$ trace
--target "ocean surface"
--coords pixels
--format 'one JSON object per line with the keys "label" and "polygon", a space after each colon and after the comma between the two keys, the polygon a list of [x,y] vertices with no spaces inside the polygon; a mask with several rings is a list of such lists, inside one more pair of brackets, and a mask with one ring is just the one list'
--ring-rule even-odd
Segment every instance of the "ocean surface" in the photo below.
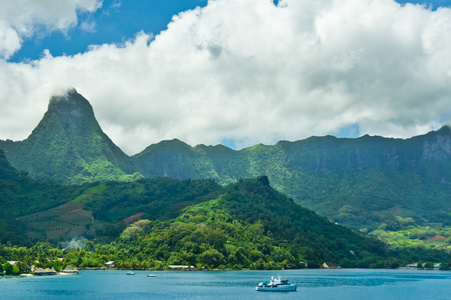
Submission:
{"label": "ocean surface", "polygon": [[[431,299],[435,300],[446,299],[451,299],[451,271],[388,270],[337,269],[333,270],[294,270],[272,271],[136,271],[134,276],[126,275],[126,271],[109,270],[105,271],[81,271],[79,275],[17,278],[0,278],[0,299],[188,299],[302,299],[362,299],[366,300],[375,299]],[[270,277],[279,275],[298,285],[298,290],[294,292],[259,292],[255,291],[256,284],[261,281],[268,281]],[[146,277],[150,273],[158,275],[156,277]]]}

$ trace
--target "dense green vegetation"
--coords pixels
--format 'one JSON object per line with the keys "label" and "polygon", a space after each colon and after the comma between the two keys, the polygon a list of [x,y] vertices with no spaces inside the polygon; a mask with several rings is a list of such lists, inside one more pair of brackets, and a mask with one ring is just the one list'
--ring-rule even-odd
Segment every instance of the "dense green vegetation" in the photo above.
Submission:
{"label": "dense green vegetation", "polygon": [[380,239],[387,242],[392,248],[414,248],[420,245],[423,247],[430,249],[442,249],[449,252],[451,248],[451,228],[438,228],[415,226],[406,226],[405,228],[394,231],[388,231],[381,229],[376,230],[372,232],[372,235],[376,236]]}
{"label": "dense green vegetation", "polygon": [[[162,221],[175,218],[182,208],[209,200],[203,197],[221,189],[212,180],[224,186],[245,178],[267,175],[274,188],[292,198],[296,202],[341,225],[374,235],[389,242],[393,247],[405,246],[416,247],[421,245],[449,250],[449,229],[451,225],[451,129],[445,126],[440,130],[406,140],[366,136],[356,139],[338,139],[332,136],[316,137],[294,142],[282,141],[272,146],[258,145],[238,151],[233,150],[221,145],[211,146],[200,145],[192,147],[178,140],[164,141],[150,146],[136,156],[128,157],[103,133],[95,118],[90,103],[73,89],[65,95],[51,98],[48,110],[39,124],[27,139],[20,142],[0,141],[0,149],[4,149],[7,159],[19,172],[6,165],[4,155],[0,153],[0,162],[7,167],[0,169],[1,182],[0,197],[0,241],[12,241],[23,231],[32,239],[56,240],[78,234],[111,240],[125,228],[128,223],[144,218]],[[425,230],[430,234],[437,233],[425,239],[417,238]],[[194,180],[180,182],[159,177]],[[30,179],[37,178],[46,182],[37,182]],[[153,182],[142,177],[155,178]],[[193,179],[209,179],[205,182]],[[50,182],[66,184],[62,186]]]}
{"label": "dense green vegetation", "polygon": [[[144,254],[152,259],[178,265],[183,264],[216,268],[247,268],[264,269],[288,266],[301,267],[306,262],[312,267],[317,267],[325,261],[339,261],[346,258],[356,263],[364,258],[374,257],[376,261],[387,256],[386,246],[377,240],[363,237],[344,228],[333,224],[312,212],[302,208],[289,199],[277,192],[268,185],[266,177],[260,177],[260,180],[242,180],[238,183],[226,187],[217,198],[186,208],[182,214],[174,220],[163,222],[140,221],[124,230],[119,241],[128,245],[131,251]],[[351,255],[351,250],[358,254]]]}
{"label": "dense green vegetation", "polygon": [[[398,221],[396,217],[411,217],[418,226],[433,223],[442,226],[451,226],[451,208],[448,203],[451,196],[451,154],[449,150],[451,142],[451,130],[444,126],[440,131],[406,140],[399,140],[365,136],[358,139],[338,139],[330,136],[321,138],[315,137],[295,142],[280,142],[273,146],[258,145],[239,151],[234,151],[221,146],[209,147],[200,145],[193,148],[177,140],[161,142],[132,157],[142,174],[150,177],[163,175],[179,178],[214,178],[224,185],[243,177],[253,177],[263,174],[268,176],[275,188],[293,198],[296,202],[346,226],[370,232],[382,224],[396,228]],[[171,161],[181,162],[175,167],[170,164]]]}
{"label": "dense green vegetation", "polygon": [[112,243],[95,243],[86,240],[58,243],[58,247],[43,243],[38,243],[32,247],[13,247],[12,244],[0,246],[0,260],[16,260],[22,263],[10,272],[23,272],[23,266],[39,260],[38,266],[51,267],[61,270],[67,264],[80,267],[102,267],[108,261],[115,261],[115,265],[120,268],[153,268],[158,269],[167,268],[171,265],[185,265],[208,269],[263,269],[319,267],[326,261],[345,267],[395,268],[413,261],[441,262],[444,268],[449,265],[451,255],[443,251],[437,251],[420,248],[412,250],[400,249],[391,252],[384,243],[336,225],[310,211],[299,206],[291,200],[270,187],[267,177],[263,176],[256,179],[242,180],[203,197],[204,201],[185,207],[173,218],[158,219],[154,220],[142,219],[127,226]]}
{"label": "dense green vegetation", "polygon": [[281,141],[273,146],[258,145],[239,151],[235,151],[221,145],[215,146],[200,145],[192,147],[178,140],[165,141],[152,145],[133,157],[128,157],[103,133],[95,118],[89,102],[72,89],[67,95],[52,98],[47,112],[30,137],[21,142],[0,141],[0,148],[4,149],[9,160],[15,168],[27,172],[35,178],[66,184],[111,180],[118,181],[132,181],[143,177],[154,178],[162,176],[180,179],[208,178],[225,185],[235,182],[239,179],[267,175],[275,188],[292,198],[298,203],[340,224],[367,232],[377,231],[382,224],[389,230],[395,231],[402,226],[398,218],[412,218],[416,226],[450,227],[451,223],[451,151],[451,130],[446,126],[435,132],[405,140],[366,136],[356,139],[338,139],[331,136],[311,138],[294,142]]}
{"label": "dense green vegetation", "polygon": [[40,182],[29,178],[27,175],[12,168],[5,156],[3,151],[0,148],[0,242],[4,242],[9,241],[14,243],[27,244],[31,243],[23,233],[26,229],[25,224],[19,222],[15,219],[20,216],[54,207],[66,203],[81,193],[83,189],[81,186],[63,186],[48,182]]}
{"label": "dense green vegetation", "polygon": [[[0,236],[6,245],[0,247],[0,260],[17,260],[21,263],[14,267],[4,263],[9,274],[25,272],[24,267],[37,260],[39,266],[61,269],[68,264],[80,267],[101,267],[106,261],[115,260],[116,266],[127,268],[132,264],[137,268],[166,268],[170,265],[192,265],[197,268],[232,269],[252,268],[259,269],[318,267],[325,261],[346,267],[395,267],[415,261],[448,262],[450,255],[443,251],[436,251],[419,248],[412,252],[403,249],[389,250],[387,245],[378,240],[335,224],[311,211],[304,208],[271,187],[267,176],[261,176],[256,179],[241,179],[236,183],[223,187],[210,180],[179,180],[167,178],[143,179],[132,182],[99,182],[85,185],[69,186],[38,182],[13,169],[5,158],[4,153],[0,152],[0,167],[1,205],[5,208],[0,216],[10,227],[0,227]],[[90,238],[81,242],[68,240],[76,235]],[[54,245],[46,244],[39,241],[45,239],[53,241]]]}
{"label": "dense green vegetation", "polygon": [[20,142],[0,141],[0,148],[4,149],[9,160],[16,169],[27,172],[37,179],[60,183],[71,184],[104,180],[134,180],[143,177],[139,174],[131,172],[131,164],[127,155],[118,148],[101,129],[95,118],[92,108],[88,101],[74,90],[69,90],[66,95],[51,98],[48,109],[43,118],[27,139]]}

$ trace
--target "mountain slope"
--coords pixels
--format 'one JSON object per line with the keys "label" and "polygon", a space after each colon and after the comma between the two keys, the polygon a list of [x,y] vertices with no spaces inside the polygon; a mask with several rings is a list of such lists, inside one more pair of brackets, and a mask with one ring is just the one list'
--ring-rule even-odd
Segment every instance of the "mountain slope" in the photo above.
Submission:
{"label": "mountain slope", "polygon": [[[105,182],[86,185],[66,186],[32,180],[22,173],[14,171],[5,158],[4,153],[0,151],[0,174],[9,174],[0,178],[0,198],[1,204],[0,223],[1,243],[12,237],[14,242],[20,243],[16,237],[20,236],[22,245],[26,240],[25,235],[32,239],[57,241],[64,239],[68,240],[76,236],[87,236],[98,239],[106,235],[114,237],[125,224],[139,220],[143,224],[153,223],[156,227],[149,232],[155,233],[167,230],[176,225],[177,229],[167,238],[159,239],[160,246],[168,241],[166,253],[158,246],[152,250],[167,259],[170,252],[174,255],[173,262],[182,258],[177,256],[178,248],[196,244],[207,252],[204,262],[208,262],[212,253],[233,254],[227,262],[247,267],[258,262],[262,267],[267,268],[289,263],[293,266],[300,266],[300,259],[314,266],[325,260],[339,261],[344,258],[360,260],[366,257],[385,257],[387,253],[386,245],[374,239],[370,239],[335,224],[298,205],[269,186],[269,179],[265,175],[255,179],[241,179],[236,183],[223,187],[210,180],[177,180],[168,178],[144,179],[133,182]],[[127,241],[136,241],[136,229],[125,230],[121,237]],[[271,260],[257,262],[267,254]],[[144,238],[139,240],[146,243]]]}
{"label": "mountain slope", "polygon": [[221,145],[213,146],[198,145],[193,148],[180,140],[164,141],[150,146],[140,153],[131,157],[124,154],[101,130],[87,100],[72,89],[65,95],[51,98],[48,112],[30,136],[22,142],[0,141],[0,147],[5,150],[7,158],[15,168],[27,172],[35,178],[55,181],[66,184],[110,180],[133,180],[144,176],[150,178],[163,176],[180,179],[212,179],[224,185],[245,178],[267,175],[276,189],[292,198],[298,203],[334,221],[349,227],[370,231],[377,229],[396,230],[411,223],[424,226],[432,225],[438,227],[451,225],[451,130],[446,126],[437,131],[408,139],[395,139],[372,136],[365,136],[355,139],[336,138],[331,136],[315,137],[293,142],[281,141],[271,146],[259,145],[236,151]]}
{"label": "mountain slope", "polygon": [[27,225],[22,222],[18,222],[17,218],[24,215],[52,208],[70,201],[78,195],[83,189],[77,186],[63,186],[50,182],[39,182],[16,170],[11,166],[7,160],[4,152],[0,148],[0,243],[8,241],[19,244],[26,244],[30,242],[25,233],[27,229]]}
{"label": "mountain slope", "polygon": [[[262,175],[256,179],[241,179],[236,183],[223,187],[210,180],[179,180],[167,178],[143,179],[132,182],[101,182],[70,186],[32,180],[26,174],[14,170],[0,150],[0,242],[11,241],[18,245],[30,244],[30,239],[41,241],[45,240],[54,242],[85,236],[98,242],[114,240],[128,224],[138,221],[125,229],[112,247],[118,252],[122,246],[132,253],[138,253],[169,264],[192,263],[210,267],[218,267],[222,264],[230,268],[279,268],[284,266],[301,267],[305,261],[311,267],[319,266],[323,261],[331,261],[347,267],[375,267],[400,265],[395,259],[396,254],[389,251],[386,245],[381,242],[337,225],[296,204],[290,199],[270,187],[268,178]],[[406,252],[403,259],[412,260],[412,253]],[[438,258],[446,254],[437,252]]]}
{"label": "mountain slope", "polygon": [[[356,139],[339,139],[331,136],[310,138],[305,140],[293,142],[282,141],[272,146],[258,145],[238,151],[231,150],[223,146],[208,147],[202,145],[191,147],[178,141],[165,141],[150,147],[132,158],[138,168],[146,165],[151,161],[158,162],[158,168],[140,168],[139,171],[146,176],[174,176],[178,178],[213,178],[223,184],[233,182],[243,177],[253,177],[263,174],[267,175],[277,189],[291,197],[298,203],[344,225],[361,229],[367,228],[371,230],[383,224],[395,229],[402,223],[402,218],[413,218],[418,224],[433,223],[451,224],[451,207],[448,202],[451,197],[451,129],[445,126],[440,130],[405,140],[366,136]],[[164,151],[156,151],[164,144]]]}
{"label": "mountain slope", "polygon": [[131,172],[131,165],[128,158],[108,137],[101,129],[95,118],[91,105],[85,98],[72,89],[67,91],[66,95],[55,96],[50,99],[48,110],[41,121],[26,140],[19,142],[5,141],[0,142],[0,148],[4,148],[8,159],[14,167],[20,170],[29,172],[34,178],[68,184],[97,181],[102,180],[126,178]]}
{"label": "mountain slope", "polygon": [[266,176],[262,176],[257,179],[246,179],[222,188],[218,195],[212,197],[208,200],[188,207],[176,219],[163,222],[139,222],[128,227],[122,234],[118,245],[157,261],[178,264],[200,266],[211,268],[238,268],[269,269],[287,267],[300,268],[306,263],[310,267],[318,267],[325,261],[331,261],[338,265],[343,263],[347,266],[374,267],[386,263],[391,264],[395,262],[394,256],[383,243],[373,238],[366,237],[334,224],[310,211],[301,207],[269,186],[269,182]]}

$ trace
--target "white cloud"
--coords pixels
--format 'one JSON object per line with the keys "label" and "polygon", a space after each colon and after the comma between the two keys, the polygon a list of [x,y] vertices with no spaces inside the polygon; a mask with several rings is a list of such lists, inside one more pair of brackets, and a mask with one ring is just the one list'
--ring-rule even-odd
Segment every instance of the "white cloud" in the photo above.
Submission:
{"label": "white cloud", "polygon": [[90,101],[103,130],[127,153],[133,154],[163,139],[178,138],[191,144],[215,144],[225,140],[233,140],[239,148],[259,143],[272,143],[281,139],[294,140],[337,132],[342,128],[358,124],[361,133],[400,137],[408,137],[436,129],[451,118],[451,10],[442,8],[434,11],[418,5],[400,5],[391,0],[321,0],[317,1],[283,0],[276,8],[270,0],[211,0],[206,7],[184,12],[174,17],[167,30],[154,37],[141,32],[132,40],[120,45],[108,44],[91,47],[86,53],[71,56],[53,57],[49,54],[31,64],[0,62],[0,102],[5,109],[0,110],[0,138],[23,139],[28,135],[46,110],[49,97],[55,90],[73,86]]}
{"label": "white cloud", "polygon": [[62,1],[48,0],[15,0],[13,1],[2,1],[0,12],[0,58],[10,58],[16,51],[20,49],[23,39],[35,35],[36,31],[43,30],[48,32],[57,31],[65,32],[70,28],[76,26],[78,20],[77,13],[82,12],[93,12],[101,7],[102,0],[66,0]]}

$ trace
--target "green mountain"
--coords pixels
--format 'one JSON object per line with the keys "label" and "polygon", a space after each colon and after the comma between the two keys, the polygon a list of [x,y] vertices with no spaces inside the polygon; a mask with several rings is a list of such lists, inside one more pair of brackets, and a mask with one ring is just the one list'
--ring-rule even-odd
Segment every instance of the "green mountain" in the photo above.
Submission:
{"label": "green mountain", "polygon": [[256,179],[245,179],[229,185],[214,194],[204,197],[205,201],[187,207],[174,219],[163,222],[140,221],[133,224],[123,231],[117,244],[135,253],[139,253],[150,259],[178,265],[191,265],[200,267],[238,269],[244,268],[261,269],[271,269],[289,266],[295,268],[304,267],[305,262],[311,267],[318,267],[325,261],[352,266],[370,267],[388,261],[394,262],[394,254],[390,252],[385,244],[373,238],[368,238],[337,225],[296,204],[290,199],[270,187],[267,176],[262,176]]}
{"label": "green mountain", "polygon": [[[122,232],[120,241],[134,248],[136,242],[158,259],[170,262],[184,262],[183,255],[206,254],[199,256],[199,260],[218,266],[220,262],[247,267],[259,260],[264,269],[282,263],[298,266],[300,259],[316,265],[325,260],[337,261],[350,256],[350,251],[362,253],[361,257],[386,256],[386,245],[376,240],[367,238],[335,224],[298,205],[269,186],[269,179],[265,175],[253,180],[248,179],[223,187],[210,180],[179,180],[167,178],[143,179],[132,182],[115,182],[109,181],[90,184],[71,186],[36,181],[13,169],[6,159],[4,153],[0,150],[0,202],[2,209],[0,215],[0,242],[5,242],[11,238],[22,245],[29,240],[49,240],[54,242],[71,239],[76,236],[85,236],[99,240],[110,240],[120,234],[127,224],[133,224]],[[211,262],[215,255],[231,257]],[[146,243],[158,239],[158,244],[151,247]],[[137,238],[146,226],[146,237]]]}
{"label": "green mountain", "polygon": [[143,177],[149,178],[166,177],[181,179],[212,179],[223,185],[235,182],[240,179],[266,175],[277,190],[292,198],[295,202],[345,226],[371,232],[376,230],[395,231],[412,226],[431,226],[435,228],[451,226],[451,207],[448,202],[451,197],[451,129],[446,126],[437,131],[407,139],[394,139],[368,135],[354,139],[335,138],[331,136],[315,137],[293,142],[281,141],[274,145],[268,146],[262,144],[236,151],[221,145],[213,146],[199,145],[192,147],[179,140],[164,141],[150,146],[140,153],[131,157],[124,154],[100,129],[88,101],[72,89],[66,95],[52,98],[47,113],[31,135],[23,142],[0,141],[0,147],[5,150],[7,158],[16,169],[27,172],[34,178],[49,180],[65,184],[109,180],[128,181]]}
{"label": "green mountain", "polygon": [[132,158],[142,174],[147,177],[164,176],[179,178],[212,178],[223,184],[233,182],[242,177],[254,177],[262,173],[269,177],[275,188],[291,197],[298,203],[336,222],[353,228],[373,230],[382,225],[386,229],[396,230],[410,222],[421,225],[432,223],[441,226],[451,225],[451,207],[448,202],[451,197],[451,130],[446,126],[437,131],[405,140],[365,136],[355,139],[339,139],[331,136],[310,138],[305,140],[293,142],[282,141],[272,146],[259,145],[238,151],[231,150],[223,146],[201,146],[191,147],[177,140],[163,142],[149,147]]}
{"label": "green mountain", "polygon": [[167,178],[143,179],[132,182],[99,182],[86,185],[66,186],[36,181],[13,169],[6,160],[4,153],[0,151],[0,184],[1,188],[0,243],[11,239],[16,243],[26,244],[33,240],[49,240],[54,242],[84,236],[101,241],[108,241],[120,235],[118,242],[125,248],[132,249],[139,247],[142,255],[169,263],[199,263],[213,267],[223,264],[235,268],[251,267],[256,268],[271,268],[289,264],[294,267],[300,267],[300,260],[316,267],[323,261],[340,261],[346,257],[356,264],[365,258],[374,263],[387,256],[386,246],[382,242],[368,238],[336,225],[308,210],[303,208],[270,187],[266,175],[252,180],[241,180],[224,188],[210,180],[179,180]]}
{"label": "green mountain", "polygon": [[70,184],[102,180],[117,179],[127,180],[139,177],[139,174],[131,175],[131,165],[127,155],[122,152],[108,137],[101,129],[95,118],[92,107],[85,98],[72,89],[62,96],[55,96],[50,99],[48,109],[43,118],[27,139],[19,142],[7,141],[0,141],[0,148],[4,149],[8,159],[16,169],[27,172],[36,179],[49,180],[59,183]]}
{"label": "green mountain", "polygon": [[[325,261],[331,261],[346,267],[394,267],[412,260],[448,261],[447,253],[424,250],[413,252],[405,251],[392,251],[382,242],[333,223],[311,211],[304,208],[271,187],[267,176],[261,176],[256,179],[241,179],[236,183],[222,186],[211,180],[180,180],[164,177],[126,182],[106,181],[80,185],[59,185],[54,183],[37,181],[11,167],[2,150],[0,152],[0,244],[9,241],[19,245],[30,245],[37,241],[67,241],[76,237],[86,237],[97,242],[97,246],[91,249],[103,254],[104,259],[113,259],[123,266],[132,258],[140,261],[143,267],[159,264],[192,264],[200,267],[238,269],[242,268],[269,269],[289,266],[294,268],[301,267],[306,263],[311,267],[317,267]],[[85,266],[91,266],[98,258],[89,258],[92,254],[84,254],[87,261],[82,258],[77,259],[77,263],[85,262]]]}

